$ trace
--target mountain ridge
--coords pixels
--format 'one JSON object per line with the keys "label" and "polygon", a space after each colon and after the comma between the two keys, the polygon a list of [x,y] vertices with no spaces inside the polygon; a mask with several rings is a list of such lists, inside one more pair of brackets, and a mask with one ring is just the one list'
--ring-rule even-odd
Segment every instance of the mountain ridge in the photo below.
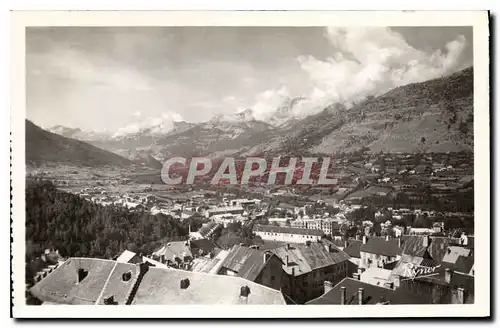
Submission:
{"label": "mountain ridge", "polygon": [[122,154],[127,152],[139,150],[159,159],[174,155],[182,156],[203,155],[217,156],[221,155],[286,154],[329,154],[337,152],[353,152],[363,148],[373,152],[410,152],[434,151],[439,152],[467,150],[472,152],[473,146],[473,67],[468,67],[458,72],[442,77],[397,87],[377,97],[371,96],[347,109],[343,104],[335,103],[331,104],[319,112],[302,118],[290,118],[290,113],[294,110],[294,106],[307,104],[307,97],[285,98],[275,112],[276,117],[265,121],[255,120],[253,109],[247,109],[231,115],[216,115],[207,122],[195,123],[185,122],[166,134],[153,136],[145,134],[109,142],[96,141],[90,142],[95,146]]}

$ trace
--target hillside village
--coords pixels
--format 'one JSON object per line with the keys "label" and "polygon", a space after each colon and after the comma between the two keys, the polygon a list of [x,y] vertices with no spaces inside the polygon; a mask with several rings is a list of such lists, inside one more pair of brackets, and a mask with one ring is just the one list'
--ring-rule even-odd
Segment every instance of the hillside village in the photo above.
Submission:
{"label": "hillside village", "polygon": [[[27,278],[26,292],[29,304],[298,304],[419,304],[472,303],[474,299],[474,262],[473,159],[470,153],[374,154],[361,152],[334,157],[332,167],[339,180],[337,186],[284,186],[255,183],[244,186],[210,185],[202,182],[193,186],[171,187],[139,183],[132,177],[116,176],[111,179],[71,180],[51,177],[49,172],[34,172],[28,178],[34,180],[51,179],[58,189],[77,195],[83,200],[104,207],[122,207],[129,211],[188,222],[199,222],[199,229],[189,226],[189,232],[179,240],[164,240],[158,248],[147,254],[124,249],[107,259],[78,257],[56,249],[47,249],[27,265],[32,275]],[[216,294],[210,293],[215,283],[220,285]]]}

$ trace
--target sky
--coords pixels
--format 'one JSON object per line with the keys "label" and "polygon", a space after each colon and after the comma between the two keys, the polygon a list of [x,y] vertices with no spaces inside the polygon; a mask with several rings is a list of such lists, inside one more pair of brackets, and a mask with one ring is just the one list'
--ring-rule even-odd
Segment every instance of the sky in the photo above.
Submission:
{"label": "sky", "polygon": [[44,128],[59,125],[87,130],[128,133],[153,125],[169,130],[175,121],[199,122],[209,120],[215,115],[228,115],[250,108],[256,119],[267,120],[285,99],[300,96],[306,98],[290,115],[301,117],[317,112],[331,103],[340,102],[349,106],[369,95],[378,95],[398,86],[443,76],[472,65],[472,27],[365,27],[361,28],[321,27],[27,27],[26,32],[26,70],[27,118]]}

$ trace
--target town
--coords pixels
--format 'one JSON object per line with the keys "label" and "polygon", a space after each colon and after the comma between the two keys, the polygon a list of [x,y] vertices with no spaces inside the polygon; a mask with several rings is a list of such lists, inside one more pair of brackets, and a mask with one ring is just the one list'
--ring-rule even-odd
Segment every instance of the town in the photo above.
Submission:
{"label": "town", "polygon": [[474,189],[473,154],[466,152],[401,154],[359,152],[332,156],[329,170],[336,181],[336,185],[304,185],[270,184],[257,180],[246,185],[210,184],[210,179],[202,179],[191,185],[165,185],[156,173],[93,174],[75,170],[74,175],[47,170],[34,170],[27,176],[28,180],[50,180],[59,190],[76,195],[85,201],[104,207],[120,207],[129,212],[145,213],[182,222],[196,222],[180,240],[162,240],[160,247],[147,254],[126,248],[108,258],[81,257],[58,249],[44,249],[27,263],[26,292],[28,304],[282,304],[462,304],[474,302]]}

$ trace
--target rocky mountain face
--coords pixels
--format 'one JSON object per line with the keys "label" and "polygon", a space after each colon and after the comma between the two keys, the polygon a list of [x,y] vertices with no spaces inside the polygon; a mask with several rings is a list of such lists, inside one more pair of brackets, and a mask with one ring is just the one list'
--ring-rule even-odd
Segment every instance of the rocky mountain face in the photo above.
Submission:
{"label": "rocky mountain face", "polygon": [[[122,155],[135,160],[139,152],[141,158],[160,160],[172,155],[181,156],[206,155],[217,156],[271,154],[285,155],[328,154],[339,152],[351,152],[363,149],[373,152],[426,152],[473,151],[473,68],[468,68],[451,75],[419,83],[411,84],[396,88],[378,97],[370,97],[348,109],[343,104],[332,104],[316,114],[301,118],[291,114],[300,106],[308,106],[308,100],[302,97],[285,99],[270,119],[265,121],[256,120],[253,111],[249,109],[230,115],[219,115],[206,122],[201,123],[175,122],[173,129],[166,133],[156,133],[154,129],[145,129],[133,134],[89,140],[93,145]],[[58,127],[58,133],[79,139],[84,137],[78,129],[68,130]]]}
{"label": "rocky mountain face", "polygon": [[363,148],[372,152],[428,152],[473,151],[473,68],[468,68],[448,76],[419,83],[411,84],[394,89],[378,97],[372,97],[348,109],[340,105],[331,105],[319,113],[305,118],[262,144],[256,145],[246,154],[255,153],[309,154],[329,154],[337,152],[352,152]]}

